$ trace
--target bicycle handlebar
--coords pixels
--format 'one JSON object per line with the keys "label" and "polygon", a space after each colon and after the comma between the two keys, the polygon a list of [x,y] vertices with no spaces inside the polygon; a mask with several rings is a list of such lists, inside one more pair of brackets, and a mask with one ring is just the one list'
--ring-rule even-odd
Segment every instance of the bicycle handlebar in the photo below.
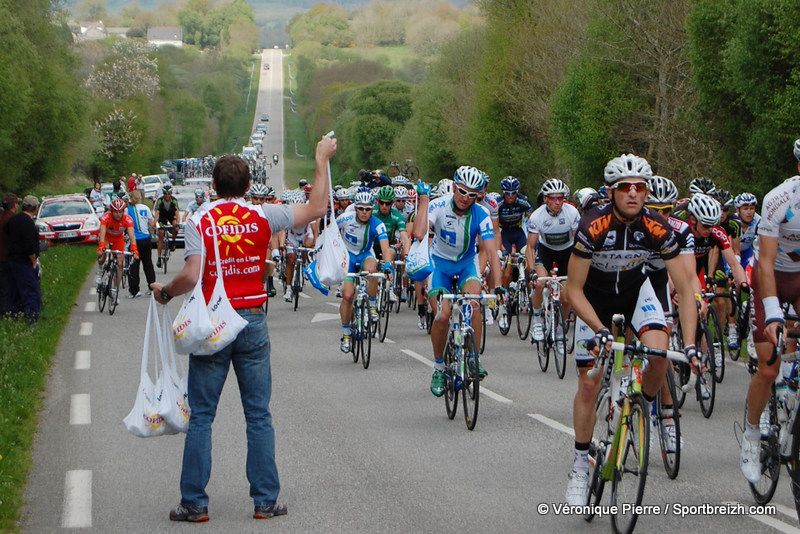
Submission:
{"label": "bicycle handlebar", "polygon": [[480,300],[478,301],[487,300],[493,300],[497,299],[497,295],[493,294],[441,294],[440,297],[444,300]]}
{"label": "bicycle handlebar", "polygon": [[[646,359],[653,357],[665,357],[671,360],[682,363],[690,363],[685,355],[681,352],[669,350],[651,348],[638,342],[629,344],[618,342],[611,342],[611,351],[620,351],[627,354],[633,354],[642,356]],[[586,374],[590,377],[594,377],[600,372],[602,365],[598,365],[589,370]],[[609,351],[603,350],[598,359],[602,362],[607,359]]]}

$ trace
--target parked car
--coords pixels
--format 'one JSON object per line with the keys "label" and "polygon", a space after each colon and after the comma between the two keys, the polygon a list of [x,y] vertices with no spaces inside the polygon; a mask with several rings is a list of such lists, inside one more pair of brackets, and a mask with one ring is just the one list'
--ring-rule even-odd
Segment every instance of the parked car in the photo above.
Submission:
{"label": "parked car", "polygon": [[70,195],[43,197],[35,223],[39,232],[40,240],[46,241],[48,245],[63,243],[97,243],[100,226],[99,219],[88,199],[83,194],[77,193]]}
{"label": "parked car", "polygon": [[170,182],[166,174],[157,174],[155,175],[149,175],[142,177],[144,184],[144,195],[146,198],[155,199],[161,195],[162,187]]}

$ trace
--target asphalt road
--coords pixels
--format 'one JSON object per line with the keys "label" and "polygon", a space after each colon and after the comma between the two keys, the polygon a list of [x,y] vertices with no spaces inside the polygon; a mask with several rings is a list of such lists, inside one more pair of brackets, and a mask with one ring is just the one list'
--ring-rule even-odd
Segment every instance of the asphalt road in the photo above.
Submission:
{"label": "asphalt road", "polygon": [[[367,371],[337,348],[341,333],[337,298],[323,297],[309,286],[296,313],[279,298],[270,302],[268,320],[272,340],[273,412],[283,501],[289,506],[289,515],[267,521],[254,521],[244,468],[245,448],[244,422],[235,379],[228,379],[214,427],[214,464],[209,487],[211,521],[203,526],[170,523],[167,513],[178,501],[183,435],[141,439],[127,433],[122,421],[132,407],[137,388],[148,299],[123,299],[114,316],[97,311],[92,274],[84,283],[54,361],[33,454],[34,461],[27,488],[21,531],[34,534],[79,529],[83,532],[312,532],[608,532],[611,521],[602,516],[587,524],[581,517],[555,513],[562,501],[573,459],[572,402],[577,382],[572,361],[563,381],[551,370],[542,374],[530,344],[490,328],[483,365],[490,373],[483,383],[476,430],[467,431],[460,411],[454,421],[447,420],[443,400],[428,392],[432,361],[429,337],[416,328],[416,314],[406,308],[391,317],[387,342],[373,344],[372,363]],[[656,442],[643,504],[661,507],[639,517],[639,532],[800,532],[784,470],[770,514],[732,515],[712,511],[711,507],[730,503],[755,504],[739,469],[735,424],[741,422],[748,375],[742,364],[731,362],[710,420],[702,418],[697,401],[688,398],[681,414],[685,444],[678,480],[670,481],[664,472]],[[176,254],[158,281],[168,281],[180,269],[181,255]],[[279,151],[277,123],[270,125],[267,152]],[[279,120],[280,112],[259,102],[258,112],[270,112],[270,122]],[[280,74],[277,56],[261,77]],[[177,298],[170,306],[174,314],[180,305]]]}

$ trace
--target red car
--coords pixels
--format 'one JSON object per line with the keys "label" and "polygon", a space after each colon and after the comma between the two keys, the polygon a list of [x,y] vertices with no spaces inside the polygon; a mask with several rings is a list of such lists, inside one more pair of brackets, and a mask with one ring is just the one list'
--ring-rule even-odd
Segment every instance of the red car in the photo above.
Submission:
{"label": "red car", "polygon": [[36,220],[36,225],[39,231],[40,240],[46,240],[49,245],[64,243],[97,243],[100,226],[100,222],[88,199],[83,194],[43,197]]}

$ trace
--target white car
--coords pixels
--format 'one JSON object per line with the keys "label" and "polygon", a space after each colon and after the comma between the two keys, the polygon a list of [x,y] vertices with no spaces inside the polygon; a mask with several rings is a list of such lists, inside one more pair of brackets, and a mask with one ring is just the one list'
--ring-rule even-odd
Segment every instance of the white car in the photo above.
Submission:
{"label": "white car", "polygon": [[141,178],[144,182],[144,195],[146,198],[155,199],[161,195],[162,187],[170,182],[166,176],[167,175],[148,175]]}
{"label": "white car", "polygon": [[81,194],[73,194],[71,195],[62,195],[43,198],[35,221],[39,234],[39,238],[51,245],[62,243],[97,243],[101,223],[87,197]]}

